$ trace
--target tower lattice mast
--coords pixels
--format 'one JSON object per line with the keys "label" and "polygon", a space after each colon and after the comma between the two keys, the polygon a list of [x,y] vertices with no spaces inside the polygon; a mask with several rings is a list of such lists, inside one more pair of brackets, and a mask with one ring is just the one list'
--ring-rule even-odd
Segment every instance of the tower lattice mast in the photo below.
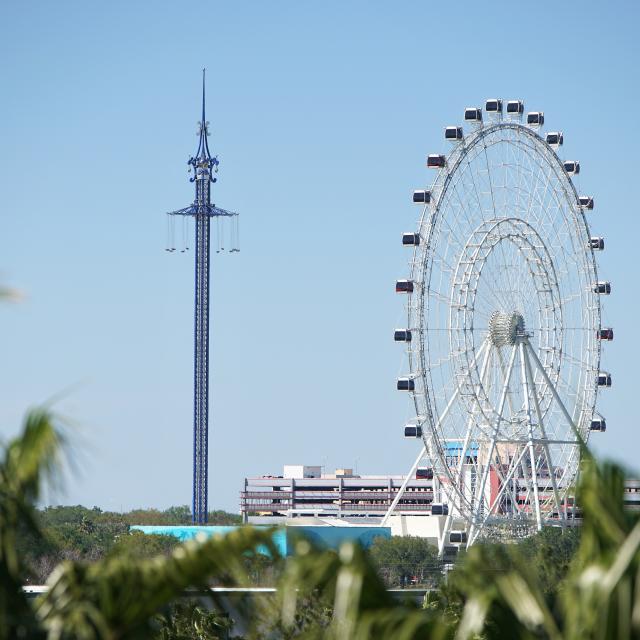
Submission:
{"label": "tower lattice mast", "polygon": [[[210,288],[210,226],[211,218],[229,218],[236,221],[238,214],[221,209],[211,203],[211,186],[217,179],[212,175],[217,172],[219,162],[216,156],[211,155],[207,139],[209,134],[205,113],[205,71],[203,68],[202,89],[202,117],[199,123],[199,144],[195,155],[188,160],[189,171],[194,173],[189,181],[195,182],[195,199],[192,205],[182,209],[168,213],[169,217],[184,216],[195,218],[195,302],[194,335],[194,411],[193,434],[193,494],[192,505],[193,523],[198,524],[207,523],[208,514],[208,424],[209,402],[209,310]],[[171,247],[169,251],[176,250]]]}

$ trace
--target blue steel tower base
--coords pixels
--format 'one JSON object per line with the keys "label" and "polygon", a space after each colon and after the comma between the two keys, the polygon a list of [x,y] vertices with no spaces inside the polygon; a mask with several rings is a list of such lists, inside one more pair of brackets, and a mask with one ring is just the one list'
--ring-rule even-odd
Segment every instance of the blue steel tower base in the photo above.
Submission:
{"label": "blue steel tower base", "polygon": [[208,410],[209,388],[208,380],[209,368],[209,287],[210,265],[210,218],[206,211],[196,214],[195,295],[194,350],[194,417],[193,440],[193,499],[192,503],[193,523],[207,523],[208,509]]}

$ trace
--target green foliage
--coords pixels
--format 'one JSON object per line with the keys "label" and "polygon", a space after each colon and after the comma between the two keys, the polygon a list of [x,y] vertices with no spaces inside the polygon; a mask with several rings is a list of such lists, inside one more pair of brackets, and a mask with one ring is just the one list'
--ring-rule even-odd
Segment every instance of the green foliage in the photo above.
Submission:
{"label": "green foliage", "polygon": [[[410,604],[399,604],[389,592],[361,547],[353,543],[344,543],[339,552],[314,550],[309,543],[302,541],[296,545],[294,556],[288,560],[278,586],[277,623],[283,634],[275,637],[338,640],[363,640],[371,638],[392,638],[402,640],[429,638],[435,640],[452,637],[452,628],[440,617]],[[311,619],[306,613],[309,600],[325,614]]]}
{"label": "green foliage", "polygon": [[217,525],[221,526],[236,525],[242,524],[242,517],[238,514],[230,513],[223,510],[216,510],[208,512],[208,525]]}
{"label": "green foliage", "polygon": [[143,558],[151,558],[157,556],[170,554],[180,544],[176,537],[165,535],[147,534],[134,530],[127,534],[119,537],[110,552],[110,556],[127,556],[132,559]]}
{"label": "green foliage", "polygon": [[249,585],[257,587],[272,587],[276,585],[282,573],[285,561],[283,557],[272,557],[261,554],[245,557],[245,568]]}
{"label": "green foliage", "polygon": [[225,615],[205,609],[194,601],[181,601],[172,605],[167,614],[159,616],[158,620],[162,627],[156,636],[157,640],[227,640],[233,622]]}
{"label": "green foliage", "polygon": [[[93,561],[104,557],[116,550],[133,550],[133,546],[146,558],[157,548],[160,553],[176,546],[175,539],[166,540],[161,550],[152,539],[146,540],[138,538],[136,542],[127,541],[131,524],[153,524],[160,525],[187,524],[192,521],[189,506],[171,507],[164,511],[149,509],[139,509],[126,513],[104,512],[96,506],[91,509],[77,505],[49,507],[34,512],[43,535],[35,536],[24,530],[17,541],[19,555],[23,559],[25,568],[24,583],[43,584],[57,564],[64,560],[78,560]],[[240,517],[223,511],[215,511],[210,514],[212,520],[220,524],[233,522]]]}
{"label": "green foliage", "polygon": [[168,525],[187,525],[192,523],[191,510],[186,504],[182,506],[175,506],[163,511],[155,509],[136,509],[122,515],[126,522],[131,525],[153,525],[157,526]]}
{"label": "green foliage", "polygon": [[369,554],[373,563],[387,586],[392,587],[421,586],[433,586],[438,583],[441,575],[441,564],[438,560],[436,547],[423,538],[407,536],[387,538],[378,537],[370,547]]}
{"label": "green foliage", "polygon": [[55,427],[51,415],[43,410],[36,410],[29,413],[25,421],[21,436],[11,441],[6,448],[0,464],[0,639],[28,637],[33,639],[41,636],[41,630],[34,617],[30,606],[22,590],[22,577],[25,572],[24,560],[18,552],[18,539],[26,534],[41,539],[41,534],[33,505],[40,496],[42,482],[46,478],[51,478],[62,451],[64,440],[59,429]]}
{"label": "green foliage", "polygon": [[534,569],[545,597],[553,599],[558,593],[561,586],[569,571],[580,544],[581,534],[581,528],[577,527],[566,528],[554,527],[546,527],[534,536],[526,539],[518,544],[518,551],[522,556],[526,564]]}
{"label": "green foliage", "polygon": [[[477,545],[470,550],[465,561],[451,576],[450,602],[457,597],[463,612],[456,636],[463,640],[482,632],[486,638],[544,638],[572,640],[640,637],[640,515],[623,509],[623,470],[616,465],[606,463],[598,465],[588,451],[584,450],[578,498],[584,519],[576,554],[571,562],[564,559],[569,572],[556,589],[550,587],[545,568],[533,566],[530,557],[518,546]],[[560,534],[544,533],[538,554],[550,549],[549,542]],[[570,549],[576,545],[578,536],[567,532],[568,539],[560,545]],[[554,563],[551,557],[546,564],[547,569]]]}
{"label": "green foliage", "polygon": [[42,528],[54,547],[62,552],[62,557],[73,559],[95,560],[103,556],[110,551],[118,537],[127,534],[129,527],[118,514],[104,513],[96,507],[90,510],[81,506],[73,507],[51,507],[47,508],[39,514]]}
{"label": "green foliage", "polygon": [[39,602],[36,613],[45,628],[56,631],[60,636],[91,640],[99,638],[141,639],[154,637],[158,630],[156,614],[182,595],[187,588],[204,590],[214,576],[228,586],[247,585],[244,558],[260,546],[277,555],[271,539],[272,532],[243,528],[222,537],[210,538],[204,541],[190,541],[177,547],[169,556],[133,560],[126,556],[114,556],[89,564],[66,561],[60,564],[49,579],[49,590]]}
{"label": "green foliage", "polygon": [[[282,560],[272,542],[272,532],[243,527],[226,536],[178,545],[163,537],[126,534],[128,523],[111,515],[78,507],[49,509],[38,515],[35,506],[43,480],[52,474],[64,440],[47,411],[34,411],[27,417],[22,435],[10,442],[0,462],[0,640],[15,638],[99,640],[225,638],[232,622],[199,603],[211,599],[214,609],[221,604],[208,585],[247,586],[259,572],[275,568],[276,595],[237,602],[232,616],[247,629],[248,639],[365,640],[372,638],[455,640],[474,638],[500,639],[603,640],[607,638],[640,638],[640,515],[623,509],[623,471],[613,464],[597,464],[585,450],[578,499],[585,517],[581,533],[548,529],[522,544],[502,545],[479,544],[472,547],[449,577],[449,582],[430,594],[423,609],[394,600],[377,572],[386,562],[395,567],[401,580],[421,564],[428,568],[434,560],[433,549],[414,539],[377,541],[369,557],[359,546],[347,542],[338,552],[314,550],[308,542],[298,542],[293,557]],[[27,567],[19,549],[28,538],[36,549],[63,552],[80,548],[88,557],[95,546],[109,547],[109,553],[94,561],[64,559],[49,576],[49,591],[32,606],[20,588]],[[197,603],[180,601],[186,590],[193,590]],[[268,549],[271,559],[264,560],[255,550]],[[51,533],[46,538],[41,528],[44,521]]]}
{"label": "green foliage", "polygon": [[[130,525],[153,525],[158,526],[181,525],[188,525],[192,524],[191,508],[187,505],[173,506],[163,511],[154,509],[138,509],[122,514],[123,521]],[[242,520],[240,515],[231,513],[221,510],[215,510],[208,513],[208,524],[213,525],[234,525],[241,524]]]}

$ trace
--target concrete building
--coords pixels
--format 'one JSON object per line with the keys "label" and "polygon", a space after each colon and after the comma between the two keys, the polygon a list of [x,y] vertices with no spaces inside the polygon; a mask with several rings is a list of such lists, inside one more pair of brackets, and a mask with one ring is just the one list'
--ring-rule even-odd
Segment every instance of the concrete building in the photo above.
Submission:
{"label": "concrete building", "polygon": [[[285,465],[282,476],[263,476],[246,478],[240,497],[241,512],[245,522],[259,524],[289,521],[299,518],[337,518],[353,523],[376,522],[383,517],[402,484],[404,476],[372,475],[355,475],[352,469],[338,469],[332,474],[323,474],[318,466]],[[410,482],[396,509],[397,514],[431,515],[433,507],[438,503],[440,493],[438,485],[429,470],[419,470],[416,478]]]}

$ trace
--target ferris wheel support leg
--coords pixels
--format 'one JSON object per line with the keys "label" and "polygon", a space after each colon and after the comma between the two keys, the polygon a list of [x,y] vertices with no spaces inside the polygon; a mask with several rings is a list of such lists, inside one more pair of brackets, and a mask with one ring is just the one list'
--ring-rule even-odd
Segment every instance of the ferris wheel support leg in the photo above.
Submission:
{"label": "ferris wheel support leg", "polygon": [[[490,449],[482,475],[478,493],[478,499],[477,504],[478,511],[485,501],[484,494],[486,484],[496,443],[496,438],[498,433],[511,378],[514,366],[517,349],[517,345],[514,345],[511,353],[507,370],[501,394],[496,417],[493,429]],[[474,512],[468,538],[467,547],[471,546],[478,534],[477,530],[478,520],[478,513]]]}
{"label": "ferris wheel support leg", "polygon": [[444,555],[444,549],[446,540],[451,528],[452,520],[452,513],[450,512],[446,517],[444,528],[438,540],[438,558],[442,559]]}
{"label": "ferris wheel support leg", "polygon": [[567,410],[552,382],[546,372],[535,351],[531,346],[527,340],[525,344],[529,354],[533,357],[534,362],[541,373],[546,383],[569,425],[572,429],[578,443],[584,446],[584,440],[580,434],[576,425]]}
{"label": "ferris wheel support leg", "polygon": [[[461,453],[460,459],[458,463],[458,472],[456,477],[460,478],[464,461],[471,437],[473,415],[469,421],[467,430]],[[444,553],[444,548],[446,539],[451,527],[452,519],[452,508],[446,518],[443,532],[438,541],[438,553],[439,557],[442,557]],[[485,361],[483,365],[483,370],[488,360],[489,350],[487,348],[487,353],[485,357]]]}
{"label": "ferris wheel support leg", "polygon": [[[456,477],[461,478],[462,469],[471,437],[473,416],[469,419],[469,424],[461,452],[461,456],[458,465],[458,472]],[[452,514],[450,510],[445,521],[444,529],[441,536],[440,535],[438,546],[439,546],[438,553],[440,558],[443,556],[445,543],[446,539],[451,527],[452,521]],[[487,357],[490,351],[491,350],[487,349]],[[485,362],[489,359],[486,357]]]}
{"label": "ferris wheel support leg", "polygon": [[[467,428],[458,463],[456,478],[461,478],[462,471],[467,451],[471,438],[475,417],[475,410],[470,416],[467,424]],[[487,339],[482,344],[474,361],[474,365],[483,349],[485,351],[480,373],[480,380],[482,385],[486,385],[486,381],[491,354],[491,348]],[[453,519],[451,511],[446,518],[443,531],[438,540],[438,554],[440,558],[444,555],[444,550],[445,542],[450,531]],[[479,391],[479,385],[477,385],[477,391]],[[459,490],[463,490],[461,486]]]}
{"label": "ferris wheel support leg", "polygon": [[523,465],[523,461],[524,457],[527,452],[527,448],[523,448],[515,462],[511,467],[509,471],[502,481],[502,485],[498,493],[490,505],[488,510],[481,523],[482,526],[487,520],[492,512],[498,504],[502,496],[505,492],[508,484],[514,476],[515,472],[519,466]]}
{"label": "ferris wheel support leg", "polygon": [[[405,491],[407,486],[415,472],[420,462],[427,452],[427,448],[424,444],[419,455],[416,459],[409,472],[405,478],[398,492],[393,500],[379,526],[385,526],[389,518],[395,509]],[[460,393],[460,389],[458,385],[449,401],[438,420],[433,430],[434,433],[446,418],[453,405]],[[484,348],[488,348],[486,341],[477,352],[471,366],[474,366],[481,353]]]}
{"label": "ferris wheel support leg", "polygon": [[399,490],[388,509],[380,524],[381,527],[386,526],[388,520],[395,509],[405,491],[409,481],[413,478],[417,468],[421,461],[427,453],[426,446],[423,444],[420,452],[404,480]]}
{"label": "ferris wheel support leg", "polygon": [[[527,490],[529,494],[531,489],[525,469],[524,464],[516,462],[513,466],[513,470],[509,472],[511,476],[515,474],[515,468],[520,464],[523,473],[523,477],[527,483]],[[503,376],[506,376],[506,364],[500,349],[496,349],[498,359]],[[514,487],[512,485],[511,490],[512,500],[516,510],[520,512],[521,510],[517,500],[517,493]],[[514,409],[511,393],[509,393],[507,397],[507,402],[512,417],[516,413]],[[507,481],[500,473],[501,482],[505,485]]]}
{"label": "ferris wheel support leg", "polygon": [[519,346],[521,365],[521,375],[523,390],[525,409],[527,416],[529,439],[527,445],[529,456],[531,472],[531,477],[533,486],[534,506],[538,531],[542,530],[542,524],[538,488],[538,476],[533,443],[534,436],[531,416],[530,397],[530,388],[529,379],[527,373],[525,358],[525,349],[524,342],[520,342]]}
{"label": "ferris wheel support leg", "polygon": [[[558,488],[556,478],[556,471],[552,461],[547,443],[543,443],[543,448],[551,480],[555,503],[557,509],[562,521],[562,527],[566,526],[566,511],[563,507]],[[538,397],[534,390],[533,397],[533,402],[538,421],[539,426],[543,439],[547,441],[547,437]],[[532,385],[535,391],[533,371],[531,365],[528,353],[525,347],[522,352],[524,357],[525,365],[527,374]]]}

